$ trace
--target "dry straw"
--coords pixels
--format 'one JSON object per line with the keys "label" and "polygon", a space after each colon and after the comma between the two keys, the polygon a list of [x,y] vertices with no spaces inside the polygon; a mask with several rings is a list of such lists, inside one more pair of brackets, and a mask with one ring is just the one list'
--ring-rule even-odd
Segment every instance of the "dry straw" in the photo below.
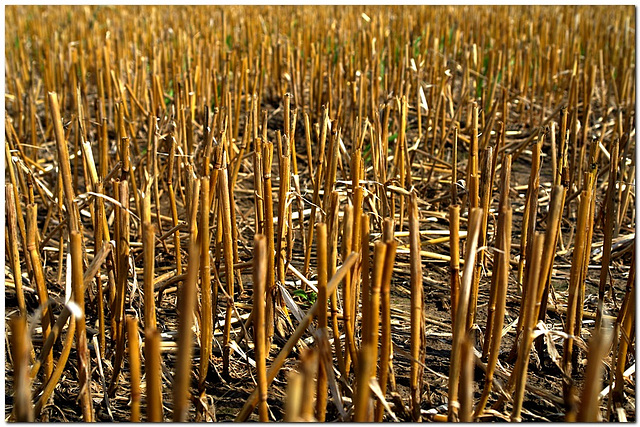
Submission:
{"label": "dry straw", "polygon": [[[440,7],[395,5],[370,8],[309,6],[113,7],[7,7],[5,130],[6,299],[9,316],[7,377],[10,420],[160,421],[247,420],[269,420],[368,421],[627,420],[633,413],[635,296],[635,55],[633,11],[629,6]],[[247,399],[225,395],[256,386]],[[71,390],[76,395],[60,404],[59,393]],[[563,387],[563,396],[548,392]]]}

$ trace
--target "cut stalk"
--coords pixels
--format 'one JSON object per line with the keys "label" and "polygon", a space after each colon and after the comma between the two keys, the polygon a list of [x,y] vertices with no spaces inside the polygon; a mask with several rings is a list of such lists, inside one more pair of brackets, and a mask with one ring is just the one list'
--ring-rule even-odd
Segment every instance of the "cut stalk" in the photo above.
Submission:
{"label": "cut stalk", "polygon": [[[497,303],[496,299],[499,293],[498,280],[502,278],[501,265],[501,258],[506,256],[508,261],[510,257],[511,241],[511,216],[509,195],[510,187],[511,163],[511,155],[506,155],[503,157],[501,183],[501,194],[499,204],[499,214],[497,226],[496,246],[498,250],[494,256],[494,263],[496,274],[492,275],[491,282],[489,305],[487,316],[487,324],[485,330],[485,336],[482,355],[484,360],[487,356],[491,341],[496,338],[493,334],[493,317]],[[509,230],[505,236],[504,232],[505,230]],[[507,241],[502,239],[506,237]]]}
{"label": "cut stalk", "polygon": [[496,278],[494,305],[495,305],[491,323],[487,325],[487,330],[485,333],[485,344],[488,349],[487,354],[489,358],[487,364],[487,368],[484,387],[480,400],[475,410],[474,417],[477,417],[481,415],[488,400],[492,387],[494,374],[498,359],[505,313],[508,286],[509,268],[510,264],[508,255],[511,247],[511,237],[512,211],[508,198],[501,212],[498,221],[499,238],[498,242],[499,246],[494,257],[494,274]]}
{"label": "cut stalk", "polygon": [[[343,327],[345,334],[345,375],[349,375],[351,360],[353,360],[354,367],[357,363],[357,356],[355,342],[354,331],[351,320],[353,315],[352,310],[353,305],[351,276],[347,275],[343,284],[343,291],[342,295],[343,301]],[[350,253],[351,240],[353,235],[352,231],[353,224],[352,220],[353,216],[353,207],[348,204],[345,208],[343,220],[342,247],[342,253],[343,257]]]}
{"label": "cut stalk", "polygon": [[265,325],[265,290],[267,267],[267,244],[265,235],[255,235],[254,244],[253,277],[253,287],[254,339],[258,389],[259,395],[259,414],[260,422],[269,422],[269,413],[267,405],[267,379],[266,360],[268,356],[265,346],[266,342]]}
{"label": "cut stalk", "polygon": [[178,300],[179,323],[178,346],[177,362],[173,388],[173,422],[179,422],[187,421],[189,395],[189,387],[191,376],[191,356],[193,344],[192,327],[193,323],[200,258],[199,254],[200,244],[196,218],[198,209],[200,180],[195,180],[194,185],[189,224],[190,228],[189,233],[190,238],[189,245],[189,262],[187,268],[187,276],[182,285]]}
{"label": "cut stalk", "polygon": [[[339,214],[339,197],[337,191],[333,191],[331,195],[331,200],[328,218],[328,227],[329,231],[328,246],[327,275],[332,277],[335,272],[338,255],[338,236],[339,226],[338,222]],[[336,289],[330,295],[332,326],[334,345],[334,350],[338,363],[339,369],[343,377],[346,377],[345,368],[345,364],[343,354],[343,347],[340,335],[338,319],[338,294]]]}
{"label": "cut stalk", "polygon": [[321,129],[317,158],[317,169],[315,173],[314,190],[311,211],[310,222],[308,230],[307,243],[305,254],[305,261],[303,273],[306,277],[308,275],[313,237],[314,224],[317,207],[320,203],[319,192],[324,176],[323,172],[324,164],[324,155],[328,126],[329,128],[329,120],[327,107],[323,106]]}
{"label": "cut stalk", "polygon": [[[378,382],[380,386],[382,395],[386,395],[387,381],[390,373],[393,374],[393,367],[392,363],[393,353],[391,334],[390,297],[390,286],[398,243],[392,240],[385,240],[387,245],[384,262],[384,267],[381,280],[381,310],[382,314],[380,360],[380,364],[378,370]],[[375,422],[381,422],[384,414],[384,408],[381,402],[376,405]],[[385,218],[385,231],[387,224],[393,224]]]}
{"label": "cut stalk", "polygon": [[450,236],[449,240],[450,246],[450,267],[451,309],[451,320],[452,330],[454,329],[455,319],[455,307],[457,307],[460,283],[459,270],[459,255],[460,251],[459,224],[460,205],[451,205],[448,210],[449,212]]}
{"label": "cut stalk", "polygon": [[146,388],[147,392],[146,397],[147,409],[146,407],[147,422],[163,422],[162,390],[162,373],[160,347],[161,340],[160,333],[157,329],[146,328],[145,333],[145,360]]}
{"label": "cut stalk", "polygon": [[363,422],[370,421],[369,412],[370,414],[370,390],[369,383],[371,376],[375,369],[375,351],[371,343],[365,343],[361,348],[359,354],[359,363],[356,369],[356,382],[354,402],[354,409],[353,422]]}
{"label": "cut stalk", "polygon": [[127,331],[129,350],[130,391],[131,395],[131,409],[130,422],[140,422],[140,402],[141,398],[140,387],[140,358],[139,341],[137,319],[132,316],[127,316]]}
{"label": "cut stalk", "polygon": [[6,217],[7,231],[6,236],[8,239],[6,248],[10,255],[10,259],[16,292],[18,307],[22,316],[27,316],[23,287],[22,286],[22,276],[20,262],[20,255],[18,245],[18,237],[17,214],[15,198],[12,184],[8,183],[5,185],[6,207]]}
{"label": "cut stalk", "polygon": [[421,403],[423,370],[422,366],[424,341],[423,285],[422,282],[422,265],[420,253],[420,239],[417,200],[417,194],[412,191],[409,207],[410,254],[411,296],[411,356],[412,356],[410,377],[411,403],[412,414],[414,422],[420,422],[422,418],[420,409]]}
{"label": "cut stalk", "polygon": [[607,280],[610,274],[610,266],[614,219],[614,194],[617,184],[618,155],[619,147],[619,140],[613,143],[609,172],[609,181],[605,198],[605,203],[604,216],[605,220],[604,229],[604,244],[598,292],[598,301],[596,315],[596,331],[601,326],[604,307],[604,296]]}
{"label": "cut stalk", "polygon": [[212,307],[212,299],[210,258],[209,207],[210,189],[208,176],[203,176],[200,181],[200,214],[199,231],[201,248],[200,249],[201,322],[201,335],[200,339],[201,345],[200,364],[199,391],[201,398],[205,398],[205,382],[209,366],[209,361],[211,356],[213,339],[213,321],[214,307]]}
{"label": "cut stalk", "polygon": [[286,243],[285,236],[289,219],[291,214],[291,206],[288,202],[290,185],[290,161],[291,153],[288,138],[285,136],[282,140],[282,154],[279,160],[280,178],[278,200],[278,220],[276,253],[277,265],[277,279],[280,284],[285,284]]}
{"label": "cut stalk", "polygon": [[[42,324],[43,338],[46,341],[51,331],[51,325],[54,323],[49,301],[49,297],[46,285],[42,262],[36,245],[37,229],[37,208],[35,204],[29,204],[26,209],[27,219],[26,223],[27,227],[27,248],[31,261],[32,269],[40,306],[42,310],[41,320]],[[44,379],[45,383],[49,378],[53,371],[53,355],[49,354],[44,361],[45,374]]]}
{"label": "cut stalk", "polygon": [[[591,192],[590,185],[582,191],[578,214],[578,219],[576,228],[577,232],[572,259],[568,292],[567,309],[567,314],[565,326],[565,332],[571,336],[564,341],[563,362],[563,368],[567,377],[571,378],[573,351],[573,334],[576,322],[578,308],[577,305],[583,303],[578,300],[579,294],[579,278],[583,269],[584,255],[586,249],[588,215],[590,206]],[[565,380],[563,383],[563,388],[567,409],[571,407],[573,401],[571,389],[571,385]],[[592,182],[587,177],[584,182]]]}
{"label": "cut stalk", "polygon": [[600,410],[599,394],[602,387],[603,362],[608,354],[612,339],[612,330],[597,329],[590,342],[589,347],[588,361],[585,376],[585,385],[583,389],[580,406],[576,421],[581,422],[596,422],[601,421]]}
{"label": "cut stalk", "polygon": [[112,322],[115,324],[114,329],[114,338],[116,346],[116,350],[114,370],[109,389],[109,394],[113,396],[120,372],[124,351],[124,316],[125,294],[127,290],[127,284],[129,268],[129,253],[130,249],[129,232],[129,204],[128,185],[127,181],[118,182],[117,189],[117,197],[120,203],[120,208],[116,210],[116,226],[117,254],[116,261],[117,265],[116,274],[116,286]]}
{"label": "cut stalk", "polygon": [[14,391],[13,406],[13,415],[17,422],[34,422],[34,413],[33,406],[31,402],[31,380],[28,367],[30,352],[30,341],[26,317],[21,315],[12,318],[10,321],[11,339],[11,352],[13,364],[13,387]]}
{"label": "cut stalk", "polygon": [[[319,302],[318,319],[318,329],[326,331],[328,327],[327,308],[327,230],[325,222],[316,224],[317,234],[317,260],[318,286],[317,301]],[[325,369],[324,363],[319,363],[317,376],[316,411],[316,418],[320,423],[325,421],[327,401],[327,373]]]}
{"label": "cut stalk", "polygon": [[629,294],[629,298],[624,315],[619,325],[619,329],[621,333],[617,350],[616,361],[614,373],[613,396],[613,401],[620,406],[624,401],[624,397],[623,393],[625,380],[624,375],[627,359],[628,350],[631,345],[632,331],[635,325],[636,289],[632,284]]}
{"label": "cut stalk", "polygon": [[70,248],[71,256],[73,297],[80,314],[76,320],[76,348],[78,360],[78,379],[83,417],[84,422],[90,422],[94,421],[93,404],[91,397],[91,372],[90,361],[87,344],[87,338],[85,322],[84,285],[82,259],[82,237],[78,231],[70,231]]}
{"label": "cut stalk", "polygon": [[526,283],[528,288],[527,299],[522,305],[524,313],[520,314],[524,316],[522,338],[519,348],[517,363],[513,373],[515,376],[515,390],[513,407],[511,415],[511,421],[517,422],[521,421],[521,414],[530,354],[532,341],[532,334],[535,321],[536,308],[539,283],[536,279],[540,276],[540,262],[542,253],[544,237],[540,233],[536,233],[533,240],[532,255],[529,273]]}
{"label": "cut stalk", "polygon": [[271,175],[271,169],[273,153],[273,144],[269,141],[265,141],[263,146],[262,161],[263,161],[262,168],[264,188],[264,208],[265,212],[264,217],[265,229],[265,233],[267,240],[267,261],[266,306],[265,315],[266,321],[266,347],[268,352],[270,350],[275,324],[275,305],[274,296],[276,287],[275,280],[275,260],[273,210]]}
{"label": "cut stalk", "polygon": [[[467,241],[463,274],[460,286],[460,292],[456,309],[456,319],[466,319],[469,305],[469,300],[473,277],[478,239],[481,228],[482,216],[482,212],[480,208],[476,208],[471,211],[469,223],[469,232],[467,237]],[[450,422],[458,419],[458,415],[459,401],[458,402],[459,379],[461,367],[462,347],[462,343],[466,335],[466,323],[461,321],[457,321],[454,326],[452,342],[451,360],[449,376],[448,417]]]}
{"label": "cut stalk", "polygon": [[156,311],[154,295],[154,281],[155,247],[155,224],[148,222],[143,222],[143,243],[144,265],[143,275],[144,289],[144,310],[145,328],[156,329]]}
{"label": "cut stalk", "polygon": [[234,267],[231,215],[231,206],[229,193],[228,176],[228,170],[225,157],[223,155],[222,166],[218,182],[218,192],[221,203],[222,215],[223,246],[224,256],[226,288],[227,294],[225,322],[223,336],[223,375],[229,377],[231,320],[235,289],[234,282]]}
{"label": "cut stalk", "polygon": [[74,231],[78,230],[78,220],[74,200],[74,194],[70,164],[68,147],[64,132],[62,120],[60,113],[60,106],[56,92],[48,92],[49,105],[52,118],[58,156],[58,163],[62,180],[64,192],[64,199],[68,217],[69,230]]}

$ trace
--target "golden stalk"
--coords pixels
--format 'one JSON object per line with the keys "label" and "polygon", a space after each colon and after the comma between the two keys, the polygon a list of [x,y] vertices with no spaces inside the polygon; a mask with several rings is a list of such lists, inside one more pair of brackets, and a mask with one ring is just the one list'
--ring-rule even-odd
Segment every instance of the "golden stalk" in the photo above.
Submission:
{"label": "golden stalk", "polygon": [[263,146],[262,161],[263,161],[262,168],[264,188],[264,222],[265,226],[264,230],[267,240],[267,266],[266,299],[265,320],[266,318],[266,346],[268,352],[270,348],[274,331],[275,319],[275,303],[274,299],[275,287],[275,260],[273,210],[271,175],[271,171],[273,152],[273,144],[269,141],[265,141]]}
{"label": "golden stalk", "polygon": [[209,177],[206,175],[200,179],[200,220],[199,224],[200,248],[200,269],[201,313],[201,335],[200,340],[201,344],[200,365],[199,390],[201,396],[203,395],[205,387],[205,380],[207,375],[212,348],[213,336],[213,316],[211,280],[210,254],[209,252],[210,244],[209,221],[209,200],[210,196]]}
{"label": "golden stalk", "polygon": [[361,328],[363,332],[362,343],[370,342],[369,330],[371,313],[370,298],[371,291],[370,260],[369,238],[370,228],[370,218],[368,214],[362,213],[360,222],[361,230],[360,236],[361,240],[360,247],[362,252],[360,265],[361,275],[361,293],[359,299],[357,292],[354,297],[354,301],[360,301],[362,315],[361,318]]}
{"label": "golden stalk", "polygon": [[374,262],[372,274],[372,285],[371,289],[370,302],[369,327],[367,328],[369,332],[369,336],[368,340],[372,343],[376,354],[376,361],[377,359],[378,338],[379,330],[379,322],[380,318],[379,314],[382,284],[384,277],[384,268],[386,256],[387,246],[384,242],[376,242],[374,249]]}
{"label": "golden stalk", "polygon": [[[564,341],[563,362],[563,368],[567,376],[571,376],[572,367],[573,341],[572,335],[573,335],[578,309],[577,305],[582,305],[582,302],[578,300],[579,294],[579,278],[583,269],[584,253],[587,249],[586,247],[588,214],[590,206],[591,192],[589,184],[582,192],[578,212],[578,219],[576,228],[577,232],[572,259],[568,292],[567,309],[567,314],[565,326],[565,332],[571,336]],[[565,380],[563,384],[564,396],[568,407],[570,405],[571,397],[570,385]],[[587,177],[584,182],[591,182]]]}
{"label": "golden stalk", "polygon": [[34,412],[31,400],[31,380],[28,366],[30,354],[30,340],[26,316],[20,315],[14,317],[10,320],[11,340],[11,354],[13,363],[13,387],[14,391],[13,402],[13,416],[16,422],[34,422]]}
{"label": "golden stalk", "polygon": [[199,254],[200,246],[200,234],[198,230],[196,218],[198,209],[200,180],[195,180],[194,184],[189,225],[189,260],[187,268],[187,276],[181,287],[178,300],[179,326],[177,362],[173,388],[173,422],[183,422],[187,419],[189,396],[189,387],[191,375],[191,356],[193,344],[192,327],[196,302],[196,295],[200,258]]}
{"label": "golden stalk", "polygon": [[[585,243],[586,249],[583,254],[584,258],[579,280],[580,285],[579,288],[578,301],[585,301],[586,278],[591,252],[590,250],[594,228],[594,222],[596,198],[593,194],[590,199],[588,216],[587,217],[586,239]],[[592,144],[589,157],[591,166],[590,171],[585,177],[591,182],[582,184],[592,189],[596,187],[597,173],[597,165],[593,160],[593,156],[595,145]],[[582,323],[584,311],[584,304],[577,305],[577,313],[574,328],[574,336],[582,337]],[[574,360],[577,364],[579,352],[573,354]]]}
{"label": "golden stalk", "polygon": [[323,106],[321,129],[317,158],[317,169],[315,173],[314,190],[312,202],[310,221],[307,238],[305,254],[305,260],[303,272],[305,276],[308,274],[310,262],[314,225],[317,207],[320,203],[319,196],[319,191],[324,178],[323,170],[324,166],[324,155],[327,133],[329,122],[328,112],[327,108]]}
{"label": "golden stalk", "polygon": [[354,401],[354,409],[353,422],[364,422],[371,421],[370,412],[370,391],[369,382],[372,374],[375,370],[376,352],[372,343],[364,343],[360,349],[359,356],[359,362],[356,368],[356,383]]}
{"label": "golden stalk", "polygon": [[[20,233],[23,245],[26,243],[26,228],[19,196],[20,195],[19,190],[25,186],[18,185],[18,181],[16,177],[16,168],[11,156],[10,146],[7,141],[5,144],[5,159],[6,169],[8,169],[11,188],[9,188],[13,194],[13,208],[7,213],[8,215],[15,214],[15,218],[17,219],[18,230]],[[27,256],[27,266],[30,262]],[[62,205],[62,199],[58,202]],[[5,184],[9,186],[9,183]]]}
{"label": "golden stalk", "polygon": [[[553,263],[556,253],[557,242],[560,231],[560,226],[566,191],[563,186],[554,186],[552,190],[547,224],[547,229],[545,233],[544,247],[541,264],[541,274],[539,278],[540,283],[538,288],[540,293],[537,297],[540,302],[540,307],[536,314],[538,319],[545,322],[546,318],[547,303],[552,271]],[[543,345],[542,336],[536,340],[536,347],[539,354],[542,354]]]}
{"label": "golden stalk", "polygon": [[70,233],[70,244],[72,275],[72,285],[74,301],[80,313],[76,320],[76,347],[78,359],[78,376],[83,416],[84,422],[90,422],[94,421],[93,404],[91,397],[91,375],[90,358],[88,353],[86,329],[85,322],[84,285],[82,259],[82,236],[78,231],[72,230]]}
{"label": "golden stalk", "polygon": [[[378,343],[380,296],[384,270],[384,266],[387,244],[380,242],[376,242],[374,250],[374,262],[372,276],[372,284],[370,298],[370,307],[368,317],[368,324],[363,324],[363,330],[365,335],[363,338],[363,348],[367,348],[373,358],[373,363],[368,374],[368,378],[374,378],[376,369],[375,362],[378,358]],[[368,408],[365,418],[370,422],[374,420],[374,415],[369,406],[369,402],[366,403]]]}
{"label": "golden stalk", "polygon": [[[318,286],[317,301],[319,302],[318,317],[318,329],[326,331],[328,327],[327,308],[327,227],[325,223],[316,223],[317,235],[317,262]],[[316,414],[316,418],[320,423],[325,421],[327,401],[327,373],[323,363],[319,363],[317,375]]]}
{"label": "golden stalk", "polygon": [[143,229],[143,243],[144,265],[143,273],[144,293],[144,312],[145,328],[156,329],[156,311],[154,295],[154,281],[155,247],[155,225],[149,221],[145,221],[142,225]]}
{"label": "golden stalk", "polygon": [[[480,190],[481,191],[480,206],[483,210],[484,214],[483,219],[482,228],[479,239],[479,247],[484,247],[486,243],[486,234],[489,211],[489,207],[491,202],[491,191],[492,187],[490,166],[492,163],[493,151],[492,147],[488,147],[483,158],[482,176]],[[485,257],[485,251],[482,249],[478,255],[474,277],[474,282],[472,290],[470,311],[468,323],[469,327],[475,323],[476,317],[477,304],[479,289],[479,284]]]}
{"label": "golden stalk", "polygon": [[475,361],[475,357],[473,353],[473,345],[470,331],[462,342],[461,355],[460,382],[459,388],[460,392],[460,405],[459,418],[461,423],[468,423],[472,421],[473,395],[473,380]]}
{"label": "golden stalk", "polygon": [[609,172],[609,181],[605,198],[605,207],[604,242],[599,284],[598,293],[598,300],[596,316],[596,330],[600,328],[602,320],[604,305],[604,297],[605,289],[609,275],[613,231],[614,215],[614,193],[617,182],[616,183],[618,164],[619,141],[617,139],[613,144]]}
{"label": "golden stalk", "polygon": [[300,363],[299,365],[302,372],[303,381],[302,392],[302,396],[299,416],[301,421],[312,422],[317,421],[313,414],[314,408],[314,397],[316,389],[314,386],[314,379],[317,374],[319,355],[317,349],[306,349],[300,356]]}
{"label": "golden stalk", "polygon": [[423,369],[421,365],[423,357],[424,337],[423,289],[422,276],[422,265],[420,253],[420,239],[417,200],[417,194],[412,191],[409,207],[410,254],[411,292],[411,356],[412,356],[410,377],[411,399],[411,405],[413,421],[417,422],[421,422],[421,414],[420,410],[422,390],[422,375]]}
{"label": "golden stalk", "polygon": [[146,392],[146,408],[147,422],[159,422],[163,421],[162,390],[162,374],[160,348],[161,340],[159,330],[147,328],[145,331],[145,354]]}
{"label": "golden stalk", "polygon": [[[175,191],[173,187],[173,167],[175,162],[176,142],[175,138],[171,134],[171,143],[167,171],[167,186],[169,190],[169,198],[173,223],[174,228],[178,226],[179,221],[176,203]],[[182,274],[182,264],[180,230],[176,230],[174,237],[174,249],[176,264],[176,274],[178,275]]]}
{"label": "golden stalk", "polygon": [[304,380],[301,373],[297,370],[293,370],[289,372],[287,380],[287,398],[285,402],[285,407],[284,422],[298,422],[302,420],[300,414],[303,397],[302,389]]}
{"label": "golden stalk", "polygon": [[263,234],[265,225],[264,220],[264,214],[265,210],[264,203],[264,187],[262,167],[262,138],[256,137],[254,145],[254,157],[253,161],[254,167],[254,171],[255,211],[256,215],[255,222],[255,229],[257,234]]}
{"label": "golden stalk", "polygon": [[290,185],[290,177],[291,173],[290,168],[291,152],[288,138],[286,135],[282,140],[282,154],[280,158],[279,166],[280,178],[278,200],[278,223],[276,239],[277,281],[283,285],[285,281],[286,244],[285,235],[289,219],[291,215],[291,206],[288,202]]}
{"label": "golden stalk", "polygon": [[[544,141],[544,136],[542,136],[540,141],[536,142],[533,147],[532,154],[532,164],[528,184],[522,223],[522,227],[520,243],[520,258],[518,264],[517,277],[517,281],[522,290],[522,294],[520,312],[525,313],[524,305],[527,300],[527,293],[530,288],[525,282],[529,276],[528,271],[530,263],[531,248],[537,220],[538,200],[541,160],[540,154],[542,145]],[[519,316],[516,332],[518,338],[522,332],[524,317]],[[515,340],[510,354],[510,358],[516,355],[519,340]]]}
{"label": "golden stalk", "polygon": [[[494,256],[494,269],[497,273],[492,275],[490,289],[489,303],[482,354],[484,360],[487,356],[492,340],[496,338],[493,334],[493,322],[499,291],[498,280],[502,279],[502,273],[500,270],[502,263],[501,258],[506,256],[508,261],[510,259],[511,241],[511,215],[509,194],[510,188],[511,162],[511,155],[504,155],[502,161],[501,192],[498,210],[499,214],[497,225],[496,248],[498,249]],[[506,236],[503,231],[507,232]]]}
{"label": "golden stalk", "polygon": [[23,288],[22,285],[22,277],[18,244],[18,238],[17,215],[15,196],[13,190],[13,185],[8,182],[5,186],[6,208],[6,219],[7,229],[6,236],[8,239],[6,248],[10,255],[11,268],[13,275],[17,298],[18,306],[21,315],[26,316],[26,308]]}
{"label": "golden stalk", "polygon": [[130,422],[140,422],[140,402],[141,398],[140,387],[140,355],[137,319],[132,316],[127,316],[126,322],[127,324],[127,329],[129,356],[130,385],[131,401],[131,409]]}
{"label": "golden stalk", "polygon": [[58,156],[58,163],[62,180],[64,192],[64,199],[68,217],[69,231],[78,231],[78,219],[75,207],[74,198],[75,197],[73,187],[68,148],[67,142],[65,138],[58,97],[55,92],[48,92],[49,106],[52,118]]}
{"label": "golden stalk", "polygon": [[[29,204],[26,209],[27,219],[26,223],[27,229],[27,248],[33,271],[33,276],[38,296],[40,306],[42,310],[41,320],[43,335],[43,341],[47,339],[51,331],[51,326],[54,322],[53,314],[50,307],[48,291],[47,291],[42,261],[41,261],[36,242],[37,236],[37,206],[34,204]],[[53,357],[50,353],[44,360],[45,373],[44,380],[46,382],[53,372]]]}
{"label": "golden stalk", "polygon": [[529,276],[525,282],[528,288],[527,299],[522,305],[524,310],[520,315],[524,317],[523,328],[516,366],[513,372],[515,379],[515,390],[511,421],[517,422],[521,421],[521,414],[530,354],[532,342],[532,334],[534,325],[537,319],[535,318],[539,283],[536,279],[540,276],[540,267],[544,238],[542,234],[536,233],[533,239],[533,245],[531,249],[531,254]]}
{"label": "golden stalk", "polygon": [[[378,370],[378,382],[381,389],[382,395],[385,395],[387,387],[387,381],[390,372],[393,373],[393,367],[392,362],[393,352],[391,335],[390,296],[390,287],[398,242],[391,240],[385,240],[387,246],[384,259],[384,266],[381,281],[381,310],[382,314],[380,360],[380,364]],[[377,403],[374,421],[378,422],[382,421],[384,410],[382,403]],[[392,233],[392,221],[385,218],[385,231],[390,227]]]}
{"label": "golden stalk", "polygon": [[460,284],[459,267],[460,240],[459,235],[459,223],[460,205],[450,205],[448,209],[449,213],[450,233],[449,244],[450,242],[450,272],[451,276],[450,280],[451,296],[451,320],[452,330],[454,329],[455,319],[455,314],[458,301],[459,289]]}
{"label": "golden stalk", "polygon": [[[357,363],[357,356],[355,342],[354,331],[351,320],[354,315],[352,312],[353,303],[352,302],[352,288],[351,276],[348,274],[343,283],[343,291],[342,295],[343,301],[343,327],[345,334],[345,355],[344,359],[345,367],[345,375],[349,375],[351,360],[353,360],[354,367]],[[342,256],[345,257],[351,252],[351,241],[353,237],[353,224],[352,219],[354,214],[353,206],[346,205],[343,219],[342,248]]]}
{"label": "golden stalk", "polygon": [[[403,188],[407,188],[406,177],[406,163],[408,163],[408,159],[406,157],[406,149],[407,145],[406,140],[406,131],[408,108],[408,104],[405,96],[401,97],[400,110],[400,128],[396,150],[397,156],[394,156],[394,159],[398,159],[395,167],[399,175],[400,186]],[[401,231],[404,223],[405,207],[405,199],[400,197],[400,206],[399,229]],[[392,211],[392,216],[396,213]]]}
{"label": "golden stalk", "polygon": [[[352,230],[353,236],[351,242],[351,251],[361,253],[360,261],[354,270],[351,280],[350,287],[351,307],[350,305],[351,315],[351,327],[354,332],[357,330],[356,322],[358,314],[358,296],[360,292],[361,284],[361,278],[360,271],[363,267],[362,262],[362,216],[362,200],[363,194],[362,187],[357,186],[354,193],[353,198],[354,203],[353,210],[353,226]],[[354,356],[354,363],[356,359]],[[368,243],[367,250],[368,252]]]}
{"label": "golden stalk", "polygon": [[[104,358],[105,354],[106,340],[106,327],[105,323],[104,294],[102,282],[99,271],[96,276],[98,315],[98,339],[100,351],[100,357]],[[109,249],[113,247],[108,243],[109,239],[108,226],[105,226],[106,222],[106,215],[104,201],[103,197],[96,197],[96,231],[95,229],[96,246],[108,244]],[[103,185],[99,181],[96,186],[96,192],[100,195],[103,191]],[[111,257],[113,257],[111,250],[110,251]]]}
{"label": "golden stalk", "polygon": [[[466,319],[469,305],[469,301],[473,277],[478,239],[481,227],[482,217],[482,210],[477,207],[471,210],[465,255],[463,275],[460,284],[460,291],[455,315],[457,319]],[[459,403],[458,399],[459,379],[461,367],[462,347],[462,343],[466,336],[466,322],[459,321],[454,324],[449,378],[448,405],[449,422],[457,420]]]}
{"label": "golden stalk", "polygon": [[596,329],[594,336],[590,340],[585,377],[585,383],[580,401],[580,405],[576,420],[579,422],[596,422],[600,421],[600,409],[599,394],[602,387],[603,362],[608,354],[612,339],[612,330]]}
{"label": "golden stalk", "polygon": [[116,354],[113,374],[109,389],[109,394],[113,395],[118,380],[124,353],[124,315],[125,295],[127,288],[127,283],[129,267],[129,253],[130,249],[129,232],[129,214],[128,210],[129,202],[128,184],[127,181],[120,181],[117,186],[117,197],[120,203],[121,208],[116,210],[116,236],[117,240],[116,275],[116,286],[112,321],[115,325],[113,337],[116,345]]}
{"label": "golden stalk", "polygon": [[632,331],[635,325],[636,292],[636,288],[634,284],[635,272],[630,273],[627,285],[628,293],[628,299],[626,304],[617,319],[617,328],[621,334],[618,341],[618,345],[616,353],[614,373],[614,380],[612,390],[612,401],[619,405],[624,401],[624,397],[623,393],[625,380],[624,375],[627,358],[627,352],[632,343],[630,343]]}
{"label": "golden stalk", "polygon": [[326,171],[324,175],[324,193],[322,203],[322,207],[325,212],[328,210],[330,199],[329,195],[334,187],[336,179],[337,168],[339,160],[340,152],[341,130],[339,129],[333,128],[331,134],[331,143],[328,152],[328,163]]}
{"label": "golden stalk", "polygon": [[479,207],[479,188],[478,165],[478,107],[475,101],[472,104],[472,125],[469,152],[469,159],[467,165],[467,174],[469,211],[474,208]]}
{"label": "golden stalk", "polygon": [[[488,321],[485,336],[485,346],[487,350],[488,359],[483,392],[474,412],[474,418],[481,415],[487,402],[492,388],[493,378],[498,359],[505,313],[510,261],[509,257],[511,242],[512,210],[507,198],[505,204],[502,208],[498,221],[498,238],[497,247],[500,252],[495,253],[494,259],[495,291],[490,309],[492,314],[490,324]],[[492,291],[494,286],[492,276]]]}
{"label": "golden stalk", "polygon": [[267,405],[267,379],[266,360],[268,356],[265,346],[266,342],[265,325],[265,290],[267,266],[267,244],[265,235],[257,234],[254,239],[253,282],[253,301],[255,358],[256,362],[259,397],[259,416],[261,422],[269,422],[269,413]]}
{"label": "golden stalk", "polygon": [[227,292],[226,311],[223,338],[223,375],[229,376],[230,339],[232,308],[234,301],[234,292],[235,294],[234,279],[232,230],[231,217],[231,208],[228,179],[228,169],[226,163],[226,159],[223,155],[222,164],[222,169],[220,172],[218,183],[218,196],[221,202],[222,218],[223,244],[225,267],[225,276]]}
{"label": "golden stalk", "polygon": [[[331,201],[328,216],[328,226],[329,232],[328,245],[327,276],[333,276],[336,270],[336,265],[338,256],[339,206],[339,197],[337,191],[334,190],[331,195]],[[339,370],[343,376],[346,376],[345,369],[345,365],[343,353],[343,347],[340,336],[338,317],[338,294],[336,289],[330,295],[332,326],[334,345],[334,350],[338,363]]]}
{"label": "golden stalk", "polygon": [[[532,165],[528,183],[525,207],[523,218],[522,234],[520,246],[521,255],[518,267],[518,283],[523,286],[523,295],[525,295],[527,288],[523,282],[526,272],[524,268],[527,256],[528,258],[530,244],[532,240],[532,234],[535,228],[538,204],[538,194],[540,174],[540,156],[541,148],[544,142],[544,135],[539,142],[534,143],[532,154]],[[517,331],[521,331],[520,325]]]}

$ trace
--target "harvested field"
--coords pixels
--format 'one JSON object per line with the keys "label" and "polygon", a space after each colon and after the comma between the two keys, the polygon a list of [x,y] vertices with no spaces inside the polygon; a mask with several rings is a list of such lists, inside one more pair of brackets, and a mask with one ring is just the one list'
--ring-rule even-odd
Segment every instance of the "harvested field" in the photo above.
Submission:
{"label": "harvested field", "polygon": [[635,314],[636,9],[628,6],[9,6],[5,7],[5,420],[23,421],[636,421]]}

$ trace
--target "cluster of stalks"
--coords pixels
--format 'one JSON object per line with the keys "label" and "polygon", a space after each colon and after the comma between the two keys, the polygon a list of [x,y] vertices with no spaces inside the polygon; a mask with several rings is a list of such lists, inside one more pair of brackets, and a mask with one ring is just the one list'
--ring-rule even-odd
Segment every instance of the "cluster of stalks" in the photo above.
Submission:
{"label": "cluster of stalks", "polygon": [[[635,31],[632,7],[401,7],[397,6],[249,7],[40,7],[6,7],[5,74],[5,262],[9,419],[16,421],[80,420],[87,421],[325,421],[626,420],[635,398]],[[233,404],[223,397],[240,384],[249,390]],[[445,308],[439,320],[435,294],[442,294]],[[529,404],[534,398],[545,402],[548,414]]]}

